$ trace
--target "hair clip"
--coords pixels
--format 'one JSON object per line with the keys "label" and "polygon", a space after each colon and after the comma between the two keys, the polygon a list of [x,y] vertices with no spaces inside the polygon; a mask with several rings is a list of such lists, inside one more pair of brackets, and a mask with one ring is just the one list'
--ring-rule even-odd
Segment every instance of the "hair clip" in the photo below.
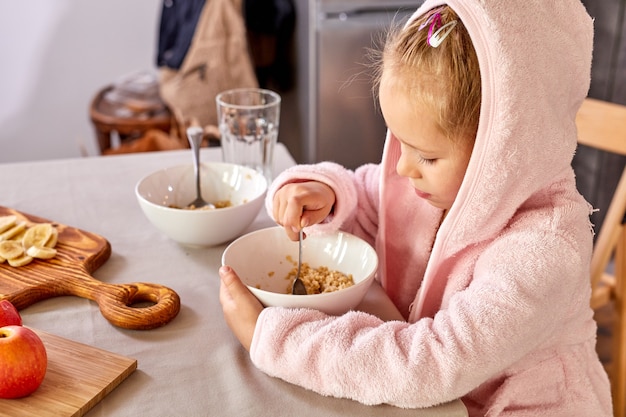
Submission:
{"label": "hair clip", "polygon": [[[451,32],[456,25],[458,20],[453,20],[443,25],[441,21],[441,15],[439,11],[433,13],[419,26],[418,31],[420,31],[430,24],[429,31],[427,37],[427,43],[436,49],[440,45]],[[437,29],[435,32],[435,27]]]}
{"label": "hair clip", "polygon": [[426,27],[432,20],[431,29],[433,24],[439,23],[441,26],[441,16],[439,12],[432,12],[428,18],[419,26],[418,31],[420,31]]}
{"label": "hair clip", "polygon": [[445,39],[449,35],[456,25],[458,21],[454,20],[447,23],[438,29],[435,33],[431,33],[432,31],[432,24],[428,36],[427,41],[432,47],[437,48]]}

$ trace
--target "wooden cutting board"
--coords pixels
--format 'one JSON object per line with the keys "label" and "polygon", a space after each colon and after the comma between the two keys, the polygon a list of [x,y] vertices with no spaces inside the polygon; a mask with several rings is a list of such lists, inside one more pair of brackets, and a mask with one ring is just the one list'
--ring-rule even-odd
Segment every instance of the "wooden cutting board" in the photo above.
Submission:
{"label": "wooden cutting board", "polygon": [[72,295],[90,299],[97,303],[103,316],[114,325],[130,329],[152,329],[166,324],[176,316],[180,309],[180,300],[178,294],[169,288],[152,283],[112,284],[104,283],[93,278],[91,274],[109,258],[111,253],[110,243],[104,238],[98,235],[8,208],[0,205],[0,216],[15,215],[30,226],[36,223],[52,223],[58,232],[57,254],[54,258],[46,260],[35,259],[25,266],[13,267],[6,262],[0,264],[0,300],[7,299],[19,310],[45,299],[58,296]]}
{"label": "wooden cutting board", "polygon": [[137,367],[136,360],[40,331],[35,330],[44,343],[48,357],[48,366],[44,380],[37,390],[29,396],[18,399],[0,399],[0,415],[14,417],[79,417],[84,415],[132,373]]}

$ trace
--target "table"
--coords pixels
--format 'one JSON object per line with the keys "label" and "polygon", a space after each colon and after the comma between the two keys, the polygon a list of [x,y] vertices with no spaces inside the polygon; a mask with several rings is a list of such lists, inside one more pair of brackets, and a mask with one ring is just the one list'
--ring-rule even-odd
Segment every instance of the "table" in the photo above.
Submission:
{"label": "table", "polygon": [[[219,285],[218,268],[226,244],[210,248],[185,248],[165,237],[151,225],[140,210],[134,194],[134,187],[141,177],[162,167],[193,162],[191,152],[182,150],[112,156],[0,164],[1,205],[104,236],[112,244],[111,258],[92,275],[99,280],[112,283],[151,282],[165,285],[175,290],[181,298],[181,311],[173,321],[160,328],[144,331],[127,330],[115,327],[103,318],[94,302],[74,297],[61,297],[42,301],[21,311],[24,323],[33,328],[139,360],[138,369],[88,413],[86,417],[168,416],[317,416],[384,416],[445,417],[468,416],[461,400],[428,409],[406,410],[390,406],[366,406],[350,400],[325,397],[269,376],[257,370],[224,322],[218,298]],[[379,286],[374,286],[359,308],[387,319],[397,318],[399,314]],[[295,163],[284,146],[278,143],[275,156],[275,172],[280,172]],[[247,231],[274,225],[263,209]],[[220,148],[202,148],[201,161],[221,160]]]}

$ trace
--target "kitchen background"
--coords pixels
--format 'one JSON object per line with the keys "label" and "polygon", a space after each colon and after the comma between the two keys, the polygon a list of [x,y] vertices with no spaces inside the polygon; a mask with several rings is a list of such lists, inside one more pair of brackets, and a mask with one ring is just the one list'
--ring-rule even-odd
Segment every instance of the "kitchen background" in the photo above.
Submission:
{"label": "kitchen background", "polygon": [[[88,115],[90,101],[99,89],[137,71],[154,70],[161,2],[157,0],[54,0],[26,0],[18,2],[0,2],[0,163],[21,161],[98,155],[95,134]],[[364,162],[378,160],[384,137],[384,127],[371,96],[362,56],[363,48],[371,44],[372,37],[392,20],[404,17],[407,13],[394,10],[407,6],[411,11],[421,0],[293,0],[296,12],[294,40],[294,88],[281,93],[284,99],[279,140],[285,143],[299,162],[311,162],[322,159],[334,159],[352,168]],[[583,0],[590,14],[595,18],[596,36],[590,96],[626,105],[626,0]],[[582,149],[574,159],[581,190],[594,205],[602,207],[606,204],[624,163],[621,159]]]}
{"label": "kitchen background", "polygon": [[[154,70],[161,0],[23,0],[0,2],[0,163],[99,155],[95,134],[89,119],[89,105],[97,91],[126,75],[139,71]],[[296,29],[294,34],[295,88],[284,93],[280,137],[299,162],[310,162],[317,159],[332,158],[352,167],[366,161],[377,161],[382,147],[384,128],[369,92],[368,78],[364,78],[361,53],[371,40],[371,31],[377,31],[396,16],[392,8],[422,2],[418,0],[293,0],[296,7]],[[582,0],[595,22],[595,47],[590,96],[626,105],[626,0]],[[600,208],[591,219],[599,226],[624,164],[624,159],[587,149],[580,149],[574,161],[581,191],[594,206]],[[610,362],[612,309],[604,309],[595,316],[599,323],[598,350],[603,361]],[[549,18],[538,17],[538,21],[529,24],[549,24]]]}

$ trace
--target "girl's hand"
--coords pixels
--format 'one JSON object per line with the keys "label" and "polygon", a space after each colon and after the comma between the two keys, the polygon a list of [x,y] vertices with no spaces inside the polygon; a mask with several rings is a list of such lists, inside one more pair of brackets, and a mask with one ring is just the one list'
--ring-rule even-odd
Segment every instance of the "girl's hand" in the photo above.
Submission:
{"label": "girl's hand", "polygon": [[245,349],[249,351],[251,344],[257,320],[263,308],[262,304],[258,300],[248,289],[242,282],[235,272],[228,266],[222,266],[219,270],[221,280],[220,291],[220,302],[222,306],[224,317],[226,322]]}
{"label": "girl's hand", "polygon": [[317,181],[307,181],[284,184],[275,194],[273,198],[273,216],[278,224],[284,227],[289,238],[294,241],[298,240],[298,234],[301,228],[322,222],[330,213],[336,201],[336,197],[332,188],[325,184]]}

